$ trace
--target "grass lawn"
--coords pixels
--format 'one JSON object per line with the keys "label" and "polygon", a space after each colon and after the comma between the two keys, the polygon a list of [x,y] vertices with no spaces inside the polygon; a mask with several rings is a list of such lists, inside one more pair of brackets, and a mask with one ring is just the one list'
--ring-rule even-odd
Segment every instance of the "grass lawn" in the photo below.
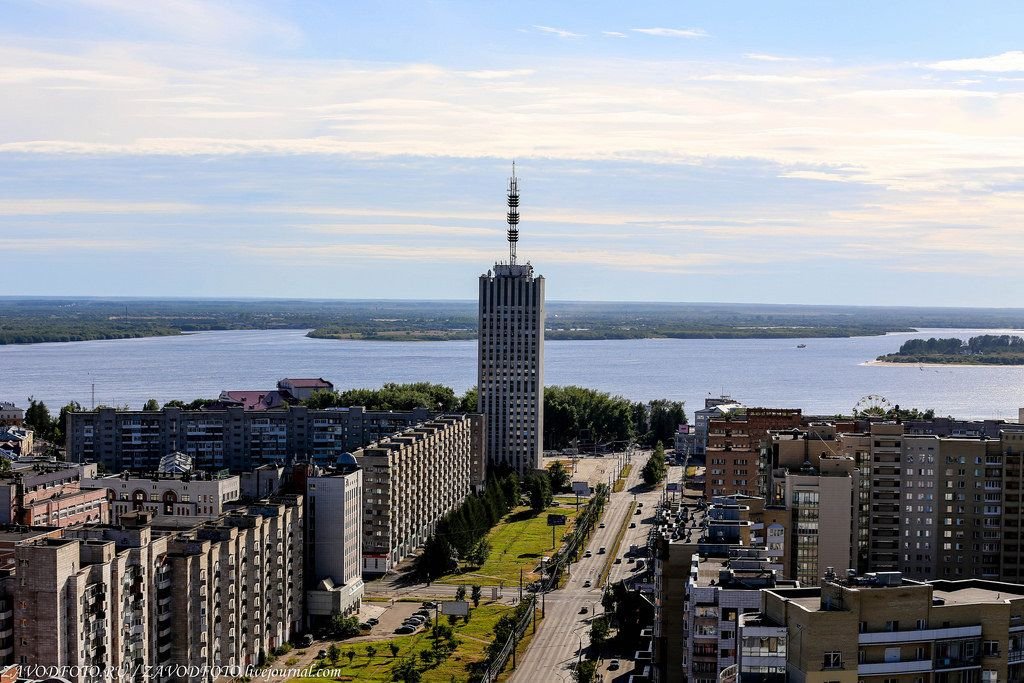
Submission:
{"label": "grass lawn", "polygon": [[[488,536],[492,549],[485,563],[480,568],[467,568],[466,573],[447,576],[437,582],[446,584],[491,586],[503,583],[506,589],[518,587],[521,568],[525,584],[539,577],[533,572],[542,557],[551,555],[551,528],[547,524],[547,513],[565,514],[569,519],[569,525],[555,528],[555,542],[560,546],[562,537],[570,530],[570,526],[577,514],[574,496],[572,505],[568,504],[569,498],[561,496],[555,499],[563,503],[549,508],[544,512],[535,515],[528,507],[520,507],[515,510],[489,532]],[[584,502],[581,498],[580,510],[584,509]]]}
{"label": "grass lawn", "polygon": [[[354,681],[376,683],[384,683],[392,680],[392,668],[412,655],[420,666],[424,666],[418,654],[431,649],[431,639],[428,630],[417,634],[369,643],[347,645],[343,642],[338,643],[342,654],[336,664],[327,663],[324,668],[333,670],[337,674],[330,677],[293,678],[287,683],[325,683],[329,681]],[[464,624],[460,618],[454,627],[456,636],[461,642],[453,654],[437,667],[425,670],[421,669],[424,683],[448,683],[452,680],[468,680],[470,665],[485,660],[485,651],[493,636],[493,628],[499,618],[512,608],[504,605],[490,604],[481,604],[480,608],[472,609],[469,624]],[[392,657],[389,647],[390,642],[400,647],[397,657]],[[370,658],[366,650],[370,644],[377,648],[374,657]],[[356,653],[350,664],[346,654],[349,650]],[[442,623],[447,623],[447,617],[442,617]]]}

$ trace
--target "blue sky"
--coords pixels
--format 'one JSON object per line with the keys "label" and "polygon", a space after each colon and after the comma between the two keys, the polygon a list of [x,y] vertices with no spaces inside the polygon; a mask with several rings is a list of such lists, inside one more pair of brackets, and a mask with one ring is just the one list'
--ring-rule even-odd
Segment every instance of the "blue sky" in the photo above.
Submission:
{"label": "blue sky", "polygon": [[1024,7],[1021,3],[845,2],[716,3],[518,2],[202,2],[195,0],[14,0],[0,5],[0,247],[6,255],[5,294],[398,298],[473,298],[476,276],[504,255],[504,186],[514,157],[523,182],[520,254],[545,274],[552,299],[1016,306],[1024,296],[1018,265],[1024,255]]}

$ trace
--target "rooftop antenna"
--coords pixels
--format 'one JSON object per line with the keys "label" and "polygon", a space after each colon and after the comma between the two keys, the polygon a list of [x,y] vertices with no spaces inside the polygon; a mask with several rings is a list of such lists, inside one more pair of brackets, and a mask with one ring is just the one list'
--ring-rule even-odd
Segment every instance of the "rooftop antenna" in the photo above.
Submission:
{"label": "rooftop antenna", "polygon": [[513,160],[512,176],[509,180],[509,186],[507,196],[508,211],[507,216],[508,227],[507,236],[510,247],[510,264],[515,266],[516,260],[516,247],[518,239],[519,205],[519,197],[517,179],[515,173],[515,161]]}

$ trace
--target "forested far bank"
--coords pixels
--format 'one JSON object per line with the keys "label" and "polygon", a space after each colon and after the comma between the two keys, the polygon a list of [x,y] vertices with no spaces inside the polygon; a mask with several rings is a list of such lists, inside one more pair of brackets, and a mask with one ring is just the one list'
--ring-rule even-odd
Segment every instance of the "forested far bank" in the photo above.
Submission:
{"label": "forested far bank", "polygon": [[957,338],[934,338],[925,339],[917,338],[906,341],[896,353],[879,356],[877,360],[882,362],[905,363],[992,365],[1024,365],[1024,337],[1013,335],[980,335],[964,341]]}

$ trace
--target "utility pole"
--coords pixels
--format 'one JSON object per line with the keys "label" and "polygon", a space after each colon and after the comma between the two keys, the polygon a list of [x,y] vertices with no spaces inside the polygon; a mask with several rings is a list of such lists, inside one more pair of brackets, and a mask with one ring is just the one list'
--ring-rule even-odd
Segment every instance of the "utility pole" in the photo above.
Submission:
{"label": "utility pole", "polygon": [[523,590],[523,571],[521,567],[520,571],[519,582],[519,601],[522,602]]}

